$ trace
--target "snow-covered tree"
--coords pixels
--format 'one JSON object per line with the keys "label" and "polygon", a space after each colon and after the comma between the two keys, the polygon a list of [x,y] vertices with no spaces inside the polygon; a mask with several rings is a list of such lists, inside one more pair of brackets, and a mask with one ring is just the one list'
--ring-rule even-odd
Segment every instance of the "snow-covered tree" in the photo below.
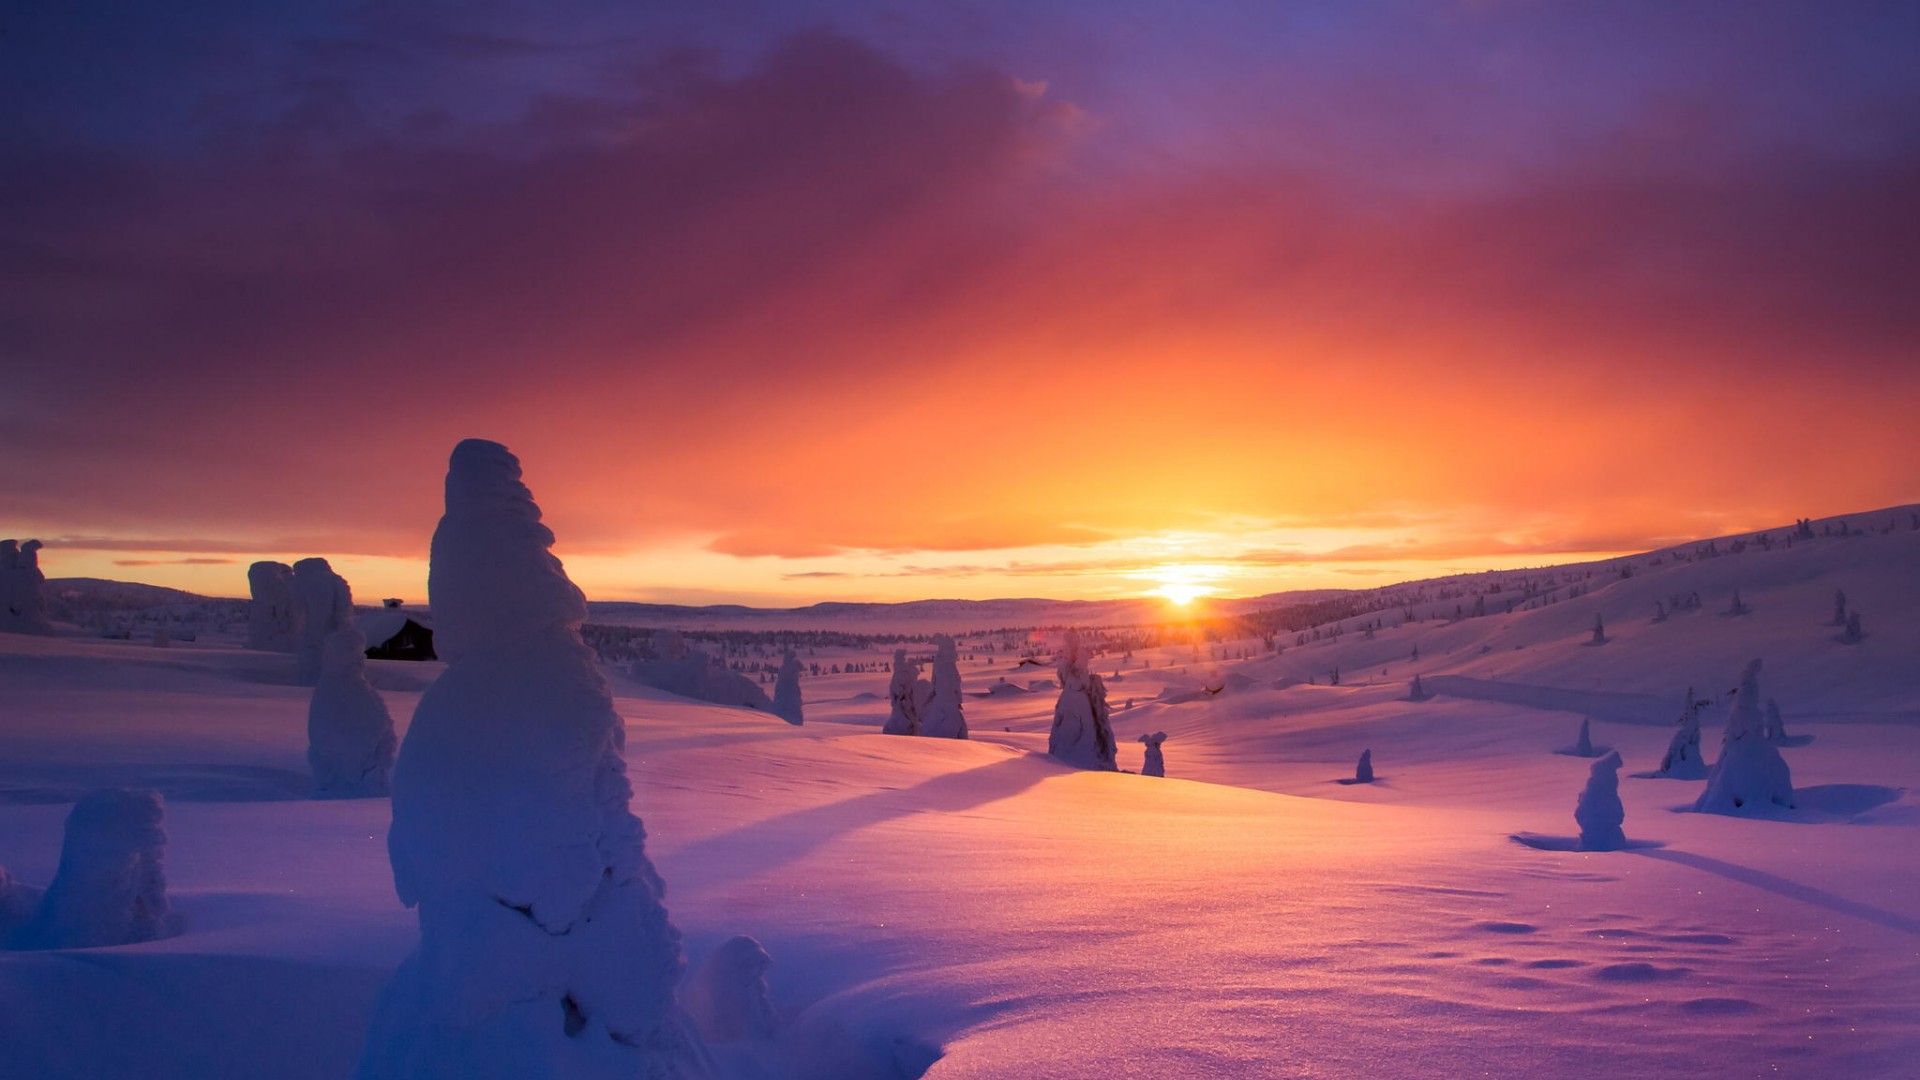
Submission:
{"label": "snow-covered tree", "polygon": [[1602,616],[1596,612],[1591,640],[1592,645],[1601,645],[1607,643]]}
{"label": "snow-covered tree", "polygon": [[1143,734],[1139,736],[1139,741],[1144,744],[1144,763],[1142,769],[1143,776],[1165,777],[1165,766],[1162,745],[1168,737],[1165,732],[1155,732],[1151,734]]}
{"label": "snow-covered tree", "polygon": [[298,681],[303,685],[316,685],[320,675],[322,653],[326,639],[335,632],[353,627],[353,604],[348,583],[332,570],[326,558],[301,559],[292,567],[291,588],[300,633],[295,654]]}
{"label": "snow-covered tree", "polygon": [[358,630],[350,628],[328,636],[323,652],[321,673],[310,702],[308,717],[308,757],[314,780],[315,798],[381,797],[388,794],[396,743],[394,728],[385,703],[366,676],[365,639]]}
{"label": "snow-covered tree", "polygon": [[1596,756],[1590,737],[1590,723],[1588,719],[1583,718],[1580,725],[1574,751],[1575,756],[1590,757]]}
{"label": "snow-covered tree", "polygon": [[1420,676],[1416,673],[1410,691],[1409,700],[1417,702],[1428,700],[1431,696],[1425,689]]}
{"label": "snow-covered tree", "polygon": [[1694,806],[1696,811],[1749,816],[1773,808],[1794,808],[1795,802],[1789,768],[1772,742],[1768,741],[1757,679],[1762,662],[1757,659],[1748,664],[1733,700],[1719,758],[1708,773],[1706,788]]}
{"label": "snow-covered tree", "polygon": [[1356,763],[1355,778],[1355,783],[1371,783],[1375,781],[1375,776],[1371,759],[1371,752],[1370,748],[1362,751]]}
{"label": "snow-covered tree", "polygon": [[1588,781],[1576,804],[1574,815],[1580,829],[1578,849],[1585,851],[1610,851],[1624,848],[1626,842],[1623,831],[1624,809],[1619,796],[1619,770],[1623,761],[1617,752],[1611,752],[1592,763]]}
{"label": "snow-covered tree", "polygon": [[1090,652],[1077,631],[1069,631],[1055,664],[1061,688],[1054,712],[1049,741],[1049,754],[1082,768],[1117,771],[1117,748],[1111,728],[1104,684],[1099,676],[1088,671]]}
{"label": "snow-covered tree", "polygon": [[1782,713],[1776,701],[1770,698],[1766,703],[1765,714],[1765,735],[1768,740],[1777,745],[1786,743],[1790,736],[1785,732]]}
{"label": "snow-covered tree", "polygon": [[890,715],[883,728],[884,734],[917,736],[920,732],[920,701],[916,689],[919,682],[919,667],[910,660],[905,649],[901,648],[894,651],[889,690],[891,705]]}
{"label": "snow-covered tree", "polygon": [[47,613],[43,588],[45,577],[38,564],[38,553],[43,545],[34,538],[22,543],[12,539],[0,541],[0,631],[48,636],[54,632]]}
{"label": "snow-covered tree", "polygon": [[940,633],[934,637],[935,650],[929,699],[921,710],[919,734],[927,737],[967,739],[968,731],[962,708],[962,686],[957,664],[957,649],[951,637]]}
{"label": "snow-covered tree", "polygon": [[1846,627],[1848,619],[1847,599],[1844,591],[1836,590],[1835,599],[1835,606],[1832,624],[1836,627]]}
{"label": "snow-covered tree", "polygon": [[766,974],[773,960],[756,939],[742,934],[723,943],[692,973],[681,995],[686,1011],[704,1040],[712,1045],[773,1038],[778,1027],[778,1016],[772,1002]]}
{"label": "snow-covered tree", "polygon": [[446,482],[446,508],[432,541],[429,585],[437,651],[448,667],[420,700],[394,769],[389,849],[399,898],[419,912],[420,945],[402,964],[378,1004],[358,1073],[363,1080],[416,1078],[645,1077],[666,1080],[690,1075],[691,1036],[673,998],[683,962],[680,939],[662,903],[663,883],[646,855],[623,755],[624,727],[579,628],[587,613],[584,598],[549,550],[555,540],[524,484],[517,459],[498,443],[467,439],[454,449]]}
{"label": "snow-covered tree", "polygon": [[292,586],[293,568],[287,564],[273,561],[258,561],[249,566],[248,577],[251,598],[249,610],[247,647],[255,650],[291,653],[295,651],[300,635]]}
{"label": "snow-covered tree", "polygon": [[53,881],[45,891],[32,918],[15,932],[13,946],[26,949],[83,948],[124,945],[165,936],[170,918],[163,863],[166,840],[162,795],[151,789],[110,788],[94,791],[79,800],[67,816],[62,851]]}
{"label": "snow-covered tree", "polygon": [[1843,635],[1841,639],[1845,644],[1858,644],[1864,637],[1861,620],[1861,615],[1857,610],[1848,614]]}
{"label": "snow-covered tree", "polygon": [[14,932],[31,918],[41,898],[41,892],[14,880],[4,866],[0,866],[0,948],[8,945]]}
{"label": "snow-covered tree", "polygon": [[800,682],[801,678],[801,664],[794,652],[789,648],[785,653],[776,681],[772,703],[773,713],[795,726],[804,724],[804,708]]}
{"label": "snow-covered tree", "polygon": [[1672,738],[1655,776],[1688,780],[1705,778],[1708,770],[1701,751],[1700,711],[1710,702],[1696,699],[1693,689],[1688,687],[1678,728]]}

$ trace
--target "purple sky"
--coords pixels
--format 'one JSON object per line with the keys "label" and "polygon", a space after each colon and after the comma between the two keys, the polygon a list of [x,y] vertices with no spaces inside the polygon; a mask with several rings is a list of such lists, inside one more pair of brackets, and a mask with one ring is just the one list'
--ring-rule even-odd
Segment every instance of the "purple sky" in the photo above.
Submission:
{"label": "purple sky", "polygon": [[15,4],[1,18],[0,129],[0,443],[5,535],[43,535],[49,568],[235,590],[248,558],[313,553],[364,557],[360,580],[417,591],[444,453],[466,434],[508,441],[593,590],[676,598],[1110,593],[1169,559],[1220,565],[1233,592],[1290,585],[1330,550],[1396,552],[1393,573],[1619,547],[1915,500],[1920,395],[1920,6],[1905,4],[1487,3],[1453,4],[334,4]]}

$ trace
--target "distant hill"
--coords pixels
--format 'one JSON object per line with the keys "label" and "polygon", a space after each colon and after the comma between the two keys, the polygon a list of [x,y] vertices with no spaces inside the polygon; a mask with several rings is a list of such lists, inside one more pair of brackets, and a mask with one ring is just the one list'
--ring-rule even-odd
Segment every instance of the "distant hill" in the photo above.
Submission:
{"label": "distant hill", "polygon": [[47,579],[42,589],[51,606],[61,606],[78,611],[103,611],[136,610],[170,604],[194,604],[208,602],[210,598],[182,590],[140,583],[81,577]]}
{"label": "distant hill", "polygon": [[[934,599],[894,603],[825,602],[792,608],[759,608],[734,604],[694,606],[619,601],[588,601],[589,620],[602,624],[686,629],[764,631],[822,629],[859,633],[897,632],[910,634],[1076,626],[1122,626],[1165,623],[1176,617],[1202,618],[1282,611],[1328,611],[1332,620],[1372,611],[1419,606],[1425,618],[1457,607],[1470,616],[1477,599],[1485,612],[1538,602],[1542,570],[1585,576],[1634,574],[1673,560],[1735,552],[1762,536],[1784,542],[1796,525],[1784,523],[1773,528],[1681,543],[1654,551],[1583,563],[1544,563],[1532,568],[1451,575],[1360,590],[1300,590],[1250,597],[1204,599],[1177,613],[1164,601],[1152,597],[1082,601],[1030,598],[978,600]],[[179,590],[136,583],[64,577],[47,582],[55,617],[72,621],[83,613],[139,610],[174,604],[246,605],[244,600],[216,600]],[[1920,506],[1909,505],[1809,521],[1814,536],[1920,530]]]}

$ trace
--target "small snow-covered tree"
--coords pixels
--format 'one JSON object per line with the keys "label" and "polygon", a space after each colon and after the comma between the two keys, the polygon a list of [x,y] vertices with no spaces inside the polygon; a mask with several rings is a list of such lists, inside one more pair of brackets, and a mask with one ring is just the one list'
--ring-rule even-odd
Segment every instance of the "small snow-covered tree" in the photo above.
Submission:
{"label": "small snow-covered tree", "polygon": [[295,653],[298,680],[302,685],[315,686],[320,676],[322,651],[327,637],[337,631],[353,627],[353,606],[350,589],[346,580],[333,571],[326,559],[315,557],[300,560],[293,565],[290,586],[300,633]]}
{"label": "small snow-covered tree", "polygon": [[429,584],[436,648],[448,667],[421,697],[395,765],[389,849],[397,894],[419,916],[420,946],[401,964],[377,1006],[357,1075],[363,1080],[409,1080],[456,1076],[473,1080],[575,1077],[670,1080],[690,1075],[691,1037],[673,996],[682,968],[680,938],[662,903],[663,882],[648,859],[623,753],[625,728],[579,628],[587,613],[584,598],[550,550],[554,541],[511,453],[498,443],[466,439],[453,450],[445,487],[445,512],[432,539]]}
{"label": "small snow-covered tree", "polygon": [[919,735],[938,738],[967,739],[968,731],[962,708],[962,688],[958,666],[956,645],[950,636],[941,634],[934,637],[935,652],[929,698],[920,714]]}
{"label": "small snow-covered tree", "polygon": [[703,1039],[710,1044],[725,1044],[773,1038],[779,1025],[766,975],[773,962],[758,940],[741,934],[721,944],[690,976],[681,995],[686,1011]]}
{"label": "small snow-covered tree", "polygon": [[45,577],[38,564],[38,552],[43,546],[39,540],[30,539],[22,543],[12,539],[0,541],[0,631],[50,636],[54,630],[48,617],[43,589]]}
{"label": "small snow-covered tree", "polygon": [[1588,781],[1576,804],[1574,815],[1580,829],[1578,849],[1585,851],[1606,851],[1623,849],[1626,843],[1623,831],[1624,811],[1618,792],[1619,782],[1618,771],[1623,761],[1617,752],[1611,752],[1592,763]]}
{"label": "small snow-covered tree", "polygon": [[776,681],[772,703],[773,713],[793,725],[802,725],[804,721],[804,707],[801,689],[801,664],[794,652],[789,648],[785,653]]}
{"label": "small snow-covered tree", "polygon": [[1140,742],[1144,744],[1144,761],[1142,769],[1143,776],[1165,777],[1165,766],[1162,745],[1168,737],[1165,732],[1155,732],[1150,734],[1143,734],[1138,737]]}
{"label": "small snow-covered tree", "polygon": [[1708,770],[1700,748],[1701,737],[1699,713],[1709,702],[1695,698],[1693,689],[1688,687],[1678,728],[1672,738],[1655,776],[1677,779],[1700,779],[1706,776]]}
{"label": "small snow-covered tree", "polygon": [[166,842],[163,799],[152,789],[111,788],[94,791],[80,799],[68,814],[58,868],[33,917],[15,932],[13,946],[28,949],[65,949],[125,945],[165,936],[170,911],[163,865]]}
{"label": "small snow-covered tree", "polygon": [[1372,783],[1375,779],[1370,748],[1362,751],[1357,761],[1354,779],[1356,783]]}
{"label": "small snow-covered tree", "polygon": [[1847,644],[1858,644],[1864,637],[1861,621],[1861,614],[1857,611],[1848,613],[1845,630],[1840,640]]}
{"label": "small snow-covered tree", "polygon": [[1786,743],[1789,737],[1785,730],[1781,711],[1776,701],[1770,698],[1766,703],[1765,716],[1765,735],[1768,740],[1777,745]]}
{"label": "small snow-covered tree", "polygon": [[1836,627],[1846,627],[1848,619],[1847,600],[1845,592],[1837,590],[1835,596],[1835,606],[1832,624]]}
{"label": "small snow-covered tree", "polygon": [[365,637],[350,627],[328,636],[324,647],[321,673],[308,707],[308,757],[314,780],[314,798],[378,797],[387,795],[396,746],[395,732],[387,707],[366,676]]}
{"label": "small snow-covered tree", "polygon": [[1574,752],[1575,756],[1592,757],[1596,756],[1590,737],[1590,723],[1588,719],[1583,718],[1580,725]]}
{"label": "small snow-covered tree", "polygon": [[288,564],[272,561],[258,561],[249,566],[248,577],[251,598],[249,608],[247,648],[256,650],[289,653],[294,652],[300,636],[292,585],[293,569]]}
{"label": "small snow-covered tree", "polygon": [[1792,808],[1796,806],[1789,768],[1772,742],[1768,741],[1757,679],[1762,663],[1757,658],[1748,664],[1731,707],[1720,756],[1708,773],[1706,788],[1693,807],[1696,811],[1736,815],[1750,815],[1774,808]]}
{"label": "small snow-covered tree", "polygon": [[911,736],[920,734],[919,699],[915,688],[923,681],[919,679],[919,667],[910,660],[905,649],[901,648],[894,651],[889,692],[891,711],[882,731],[886,734]]}
{"label": "small snow-covered tree", "polygon": [[1600,645],[1607,643],[1602,616],[1596,612],[1591,640],[1591,644]]}
{"label": "small snow-covered tree", "polygon": [[1104,685],[1100,677],[1088,671],[1089,650],[1077,631],[1069,631],[1056,663],[1061,688],[1054,712],[1049,741],[1049,754],[1082,768],[1112,771],[1117,770],[1116,755],[1117,749],[1111,727]]}
{"label": "small snow-covered tree", "polygon": [[1413,680],[1410,692],[1409,699],[1416,702],[1428,700],[1431,696],[1425,689],[1420,675],[1416,674]]}

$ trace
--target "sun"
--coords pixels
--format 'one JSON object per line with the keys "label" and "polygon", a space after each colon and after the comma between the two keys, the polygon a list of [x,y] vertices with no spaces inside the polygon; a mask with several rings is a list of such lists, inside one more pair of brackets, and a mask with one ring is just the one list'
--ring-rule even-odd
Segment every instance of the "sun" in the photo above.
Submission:
{"label": "sun", "polygon": [[1220,587],[1208,583],[1225,576],[1225,568],[1209,564],[1181,563],[1169,563],[1141,570],[1140,576],[1159,583],[1155,588],[1147,590],[1148,595],[1160,596],[1176,607],[1188,607],[1197,599],[1220,592]]}

